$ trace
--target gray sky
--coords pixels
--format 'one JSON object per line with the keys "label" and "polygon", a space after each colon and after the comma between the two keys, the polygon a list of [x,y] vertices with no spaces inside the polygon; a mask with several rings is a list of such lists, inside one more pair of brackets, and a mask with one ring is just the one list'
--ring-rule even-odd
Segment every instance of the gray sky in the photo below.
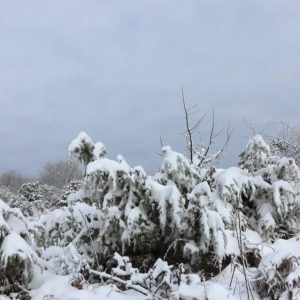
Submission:
{"label": "gray sky", "polygon": [[[296,0],[225,0],[188,0],[184,1],[166,0],[106,0],[66,0],[32,1],[0,0],[0,172],[10,169],[16,169],[29,174],[36,174],[45,162],[65,158],[68,143],[82,130],[86,131],[95,141],[99,140],[105,144],[111,157],[121,152],[131,165],[140,164],[152,172],[159,166],[159,135],[176,150],[184,150],[184,124],[180,88],[184,86],[187,102],[191,105],[198,104],[199,110],[209,112],[214,107],[218,124],[222,126],[229,123],[233,129],[233,136],[224,160],[225,164],[232,163],[245,144],[248,132],[244,120],[252,122],[259,131],[269,119],[295,122],[299,120],[300,72],[300,2]],[[204,127],[202,131],[204,137],[206,132]]]}

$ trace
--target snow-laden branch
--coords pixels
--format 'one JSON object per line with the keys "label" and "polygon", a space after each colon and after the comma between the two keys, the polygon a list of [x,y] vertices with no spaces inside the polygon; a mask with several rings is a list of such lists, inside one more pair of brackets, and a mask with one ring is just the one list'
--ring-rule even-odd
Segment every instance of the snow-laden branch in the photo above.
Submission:
{"label": "snow-laden branch", "polygon": [[[90,270],[90,273],[94,275],[98,276],[102,279],[103,278],[107,279],[112,280],[123,285],[128,289],[132,289],[144,295],[149,296],[152,294],[146,289],[138,285],[131,284],[131,283],[125,280],[123,280],[115,276],[109,274],[105,272],[100,272],[92,270]],[[156,297],[160,299],[162,298],[158,297]]]}

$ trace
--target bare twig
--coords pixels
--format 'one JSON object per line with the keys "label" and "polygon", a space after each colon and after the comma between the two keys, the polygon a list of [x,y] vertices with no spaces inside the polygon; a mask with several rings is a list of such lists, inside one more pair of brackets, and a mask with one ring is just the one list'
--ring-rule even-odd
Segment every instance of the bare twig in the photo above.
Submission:
{"label": "bare twig", "polygon": [[190,162],[192,165],[193,161],[193,144],[192,133],[189,122],[188,109],[187,109],[185,100],[183,86],[182,88],[182,98],[184,110],[185,116],[186,126],[186,130],[188,137],[189,150]]}
{"label": "bare twig", "polygon": [[240,215],[240,211],[238,209],[237,214],[237,218],[238,222],[236,228],[236,230],[238,245],[240,252],[242,264],[243,274],[244,276],[246,289],[247,295],[248,300],[250,300],[250,295],[251,293],[251,298],[254,299],[253,293],[249,282],[248,279],[246,271],[246,262],[244,248],[242,238],[242,232]]}
{"label": "bare twig", "polygon": [[143,294],[144,295],[148,296],[149,295],[149,291],[144,288],[140,286],[131,284],[126,281],[119,278],[106,273],[107,272],[100,272],[92,270],[90,270],[90,273],[94,275],[98,276],[101,278],[109,279],[122,284],[126,286],[127,288],[132,289]]}
{"label": "bare twig", "polygon": [[202,138],[200,134],[201,146],[200,151],[197,151],[193,139],[193,135],[198,128],[201,123],[206,116],[206,112],[196,121],[194,125],[191,125],[190,119],[190,115],[192,114],[191,110],[187,107],[185,99],[183,87],[182,89],[182,100],[185,118],[185,128],[186,126],[185,134],[187,142],[187,148],[189,159],[191,164],[195,162],[193,157],[196,157],[198,166],[199,167],[203,164],[219,158],[224,151],[230,139],[231,135],[227,127],[227,134],[225,142],[221,149],[213,155],[208,155],[211,149],[213,144],[215,143],[215,139],[222,133],[223,129],[215,135],[215,114],[213,109],[212,114],[212,121],[208,141],[206,145],[202,142]]}
{"label": "bare twig", "polygon": [[198,164],[198,167],[201,167],[202,164],[209,163],[210,161],[218,159],[223,153],[228,145],[229,142],[231,137],[232,132],[228,130],[230,129],[228,128],[227,127],[226,137],[225,141],[223,145],[220,150],[219,150],[215,153],[212,155],[208,156],[209,149],[211,146],[210,144],[208,149],[208,147],[207,147],[205,152],[202,156],[201,154],[201,160]]}
{"label": "bare twig", "polygon": [[160,137],[160,143],[161,149],[164,145],[163,140],[161,135]]}
{"label": "bare twig", "polygon": [[208,146],[207,144],[206,149],[204,154],[198,165],[199,166],[201,166],[203,162],[209,151],[212,144],[214,131],[215,126],[215,122],[214,109],[212,112],[212,123],[209,137]]}
{"label": "bare twig", "polygon": [[237,267],[236,263],[234,263],[234,266],[231,278],[229,286],[231,289],[232,282],[234,278],[235,271]]}
{"label": "bare twig", "polygon": [[179,238],[181,239],[177,239],[171,243],[171,244],[168,248],[163,258],[163,260],[166,260],[166,258],[168,254],[171,249],[171,248],[175,246],[177,242],[182,241],[188,241],[185,239]]}

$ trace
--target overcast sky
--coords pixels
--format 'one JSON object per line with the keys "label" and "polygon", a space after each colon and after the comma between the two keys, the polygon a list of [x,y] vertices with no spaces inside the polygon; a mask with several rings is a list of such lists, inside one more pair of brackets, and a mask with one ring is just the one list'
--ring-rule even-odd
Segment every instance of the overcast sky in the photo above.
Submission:
{"label": "overcast sky", "polygon": [[[176,150],[183,151],[185,141],[183,136],[184,124],[180,88],[184,87],[187,102],[190,106],[197,104],[201,112],[215,110],[217,122],[220,127],[229,123],[233,130],[233,136],[224,160],[225,165],[235,162],[238,154],[243,148],[249,133],[245,121],[251,122],[259,132],[270,119],[294,122],[299,121],[300,89],[300,2],[296,0],[205,0],[184,1],[166,0],[105,1],[99,0],[66,0],[32,1],[0,0],[0,172],[10,169],[16,169],[31,175],[37,174],[44,163],[64,158],[70,141],[82,130],[87,132],[95,142],[99,140],[105,144],[111,157],[121,152],[131,165],[141,164],[152,173],[159,167],[160,158],[157,154],[160,147],[159,136]],[[207,130],[204,123],[201,133],[205,136]]]}

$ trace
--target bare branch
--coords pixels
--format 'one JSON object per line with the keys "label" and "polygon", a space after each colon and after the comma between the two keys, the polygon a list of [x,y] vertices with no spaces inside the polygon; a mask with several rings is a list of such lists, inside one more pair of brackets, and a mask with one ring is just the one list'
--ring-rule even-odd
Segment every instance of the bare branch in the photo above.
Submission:
{"label": "bare branch", "polygon": [[213,135],[214,133],[215,124],[215,120],[214,109],[212,112],[212,122],[209,138],[208,144],[206,148],[205,152],[199,164],[198,163],[198,167],[199,165],[200,167],[203,162],[209,151],[212,144]]}
{"label": "bare branch", "polygon": [[136,284],[132,284],[130,280],[127,281],[119,278],[115,276],[109,274],[105,272],[99,272],[94,270],[90,270],[90,274],[92,274],[98,276],[102,279],[103,278],[107,279],[112,280],[120,284],[124,285],[127,289],[131,289],[136,291],[152,299],[157,299],[162,300],[166,299],[158,295],[145,288],[140,285]]}
{"label": "bare branch", "polygon": [[189,118],[188,111],[187,109],[185,100],[183,86],[182,89],[182,98],[184,110],[185,115],[186,127],[186,132],[188,136],[189,150],[190,159],[190,163],[193,163],[193,145],[192,132],[189,123]]}
{"label": "bare branch", "polygon": [[160,142],[161,148],[164,146],[162,136],[160,136]]}
{"label": "bare branch", "polygon": [[220,135],[221,135],[224,130],[224,127],[220,132],[215,133],[215,114],[213,109],[212,114],[212,121],[208,141],[207,143],[203,143],[201,135],[199,135],[200,140],[200,144],[195,145],[193,139],[193,135],[198,128],[201,123],[206,116],[206,112],[196,121],[194,125],[191,125],[190,118],[191,114],[191,110],[187,107],[185,99],[184,91],[182,87],[182,100],[185,118],[185,125],[186,129],[184,132],[186,140],[188,156],[191,164],[194,163],[200,167],[203,163],[208,163],[215,159],[219,158],[224,151],[228,143],[231,136],[227,128],[227,134],[225,142],[222,148],[216,153],[212,155],[209,154],[213,144],[215,143],[215,139]]}
{"label": "bare branch", "polygon": [[237,215],[237,219],[238,223],[236,225],[236,230],[238,246],[240,251],[240,255],[242,264],[242,268],[244,277],[246,290],[247,294],[247,299],[250,300],[250,295],[252,299],[253,300],[254,300],[254,298],[250,283],[249,282],[246,270],[246,267],[247,263],[245,255],[244,244],[242,238],[242,226],[241,221],[240,212],[238,209]]}
{"label": "bare branch", "polygon": [[228,145],[229,142],[231,137],[232,133],[229,129],[230,128],[227,128],[226,137],[225,141],[223,145],[220,150],[213,154],[214,155],[208,156],[208,152],[205,157],[205,155],[201,155],[202,161],[203,162],[198,164],[199,168],[201,165],[202,164],[206,164],[214,160],[219,159],[225,150]]}
{"label": "bare branch", "polygon": [[90,270],[90,273],[94,275],[98,276],[101,278],[109,279],[124,285],[126,288],[135,290],[136,291],[144,295],[149,296],[149,291],[144,288],[138,285],[131,284],[127,281],[121,279],[115,276],[110,275],[105,272],[100,272],[92,270]]}
{"label": "bare branch", "polygon": [[204,113],[201,117],[190,130],[192,131],[190,132],[192,132],[197,129],[201,122],[202,122],[206,115],[206,113]]}

